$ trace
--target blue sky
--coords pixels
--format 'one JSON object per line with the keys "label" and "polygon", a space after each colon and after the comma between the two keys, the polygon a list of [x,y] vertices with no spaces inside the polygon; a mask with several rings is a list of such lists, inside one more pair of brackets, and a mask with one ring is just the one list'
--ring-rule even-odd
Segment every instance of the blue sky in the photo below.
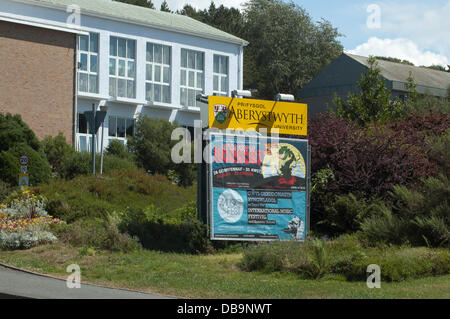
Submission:
{"label": "blue sky", "polygon": [[[445,66],[450,63],[450,0],[429,0],[425,1],[411,0],[372,1],[356,0],[294,0],[294,2],[305,9],[312,17],[316,21],[323,18],[329,21],[345,36],[339,39],[343,45],[346,51],[364,56],[373,55],[390,56],[408,60],[418,65],[424,65],[439,64]],[[203,9],[209,6],[210,0],[167,0],[169,7],[173,10],[183,7],[184,3],[189,3],[195,7]],[[229,7],[237,7],[246,0],[214,0],[217,5],[223,4]],[[153,0],[154,4],[158,9],[162,0]]]}

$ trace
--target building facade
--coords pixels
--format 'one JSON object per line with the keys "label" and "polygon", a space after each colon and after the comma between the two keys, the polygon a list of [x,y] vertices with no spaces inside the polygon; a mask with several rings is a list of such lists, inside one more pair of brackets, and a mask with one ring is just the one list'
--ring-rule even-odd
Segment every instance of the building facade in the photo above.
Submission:
{"label": "building facade", "polygon": [[[114,138],[126,144],[127,137],[134,134],[135,122],[140,114],[155,118],[164,118],[184,126],[193,126],[194,120],[200,119],[200,109],[195,98],[198,93],[229,96],[232,90],[242,89],[243,77],[243,48],[248,42],[184,16],[159,11],[106,0],[0,0],[0,26],[8,24],[9,34],[0,29],[0,41],[12,42],[6,51],[0,44],[0,55],[20,66],[22,58],[32,65],[32,78],[27,78],[26,72],[21,72],[22,81],[10,72],[12,67],[2,59],[0,70],[0,111],[20,114],[40,138],[62,131],[79,151],[90,150],[91,129],[83,112],[94,109],[107,111],[103,137],[99,129],[97,145],[101,145],[102,138],[104,147]],[[21,31],[29,37],[23,40],[25,47],[19,53],[20,59],[13,51],[17,46],[13,34],[25,28],[29,31]],[[47,45],[43,49],[34,45],[37,39],[44,41],[45,37],[60,42]],[[33,119],[27,118],[26,113],[35,114]],[[15,91],[10,91],[10,87],[15,87]],[[49,84],[43,88],[43,82]]]}

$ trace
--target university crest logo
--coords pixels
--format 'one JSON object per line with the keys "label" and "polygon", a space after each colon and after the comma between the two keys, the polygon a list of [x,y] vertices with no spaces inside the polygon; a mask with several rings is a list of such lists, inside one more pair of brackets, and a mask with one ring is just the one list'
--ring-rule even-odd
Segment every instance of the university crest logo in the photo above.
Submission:
{"label": "university crest logo", "polygon": [[214,114],[216,121],[220,123],[221,125],[227,118],[228,113],[228,109],[227,105],[221,104],[215,104],[213,108],[214,110]]}

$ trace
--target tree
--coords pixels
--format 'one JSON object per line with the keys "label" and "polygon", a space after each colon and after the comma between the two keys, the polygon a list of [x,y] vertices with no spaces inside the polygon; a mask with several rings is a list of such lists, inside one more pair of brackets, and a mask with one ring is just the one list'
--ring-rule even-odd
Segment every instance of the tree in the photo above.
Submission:
{"label": "tree", "polygon": [[245,49],[244,66],[244,86],[248,88],[257,89],[259,98],[272,99],[276,93],[285,93],[296,94],[297,90],[305,85],[325,67],[342,53],[343,48],[337,39],[341,35],[327,20],[321,20],[315,24],[309,15],[304,9],[293,3],[285,3],[280,0],[251,0],[244,5],[244,14],[245,25],[243,35],[250,43]]}
{"label": "tree", "polygon": [[435,70],[440,71],[446,72],[450,72],[450,65],[447,65],[447,69],[444,67],[440,65],[433,65],[429,66],[422,66],[422,67]]}
{"label": "tree", "polygon": [[397,63],[413,66],[415,65],[411,62],[407,60],[402,60],[397,58],[389,57],[380,56],[376,56],[374,57],[378,60],[382,60]]}
{"label": "tree", "polygon": [[167,12],[173,12],[170,9],[166,0],[165,0],[161,3],[160,10],[160,11]]}
{"label": "tree", "polygon": [[377,122],[385,122],[392,118],[402,115],[403,105],[399,100],[390,101],[391,93],[386,87],[385,81],[381,75],[381,71],[375,58],[371,56],[368,60],[369,67],[367,72],[362,75],[358,84],[359,94],[349,93],[347,97],[347,102],[345,102],[339,97],[334,98],[334,102],[337,106],[336,112],[339,117],[348,119],[361,125],[372,121],[376,127]]}
{"label": "tree", "polygon": [[154,5],[151,0],[113,0],[116,1],[121,2],[133,5],[140,6],[152,9],[155,9]]}

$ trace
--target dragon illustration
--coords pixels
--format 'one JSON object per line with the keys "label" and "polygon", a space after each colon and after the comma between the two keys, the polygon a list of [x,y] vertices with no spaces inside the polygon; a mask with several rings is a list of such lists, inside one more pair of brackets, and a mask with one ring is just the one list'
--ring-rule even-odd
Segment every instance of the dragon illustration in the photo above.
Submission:
{"label": "dragon illustration", "polygon": [[286,183],[287,184],[291,184],[295,183],[295,178],[292,174],[292,167],[294,163],[296,160],[295,154],[288,147],[284,146],[282,146],[279,150],[279,157],[280,161],[279,161],[281,176],[279,180],[280,184]]}

